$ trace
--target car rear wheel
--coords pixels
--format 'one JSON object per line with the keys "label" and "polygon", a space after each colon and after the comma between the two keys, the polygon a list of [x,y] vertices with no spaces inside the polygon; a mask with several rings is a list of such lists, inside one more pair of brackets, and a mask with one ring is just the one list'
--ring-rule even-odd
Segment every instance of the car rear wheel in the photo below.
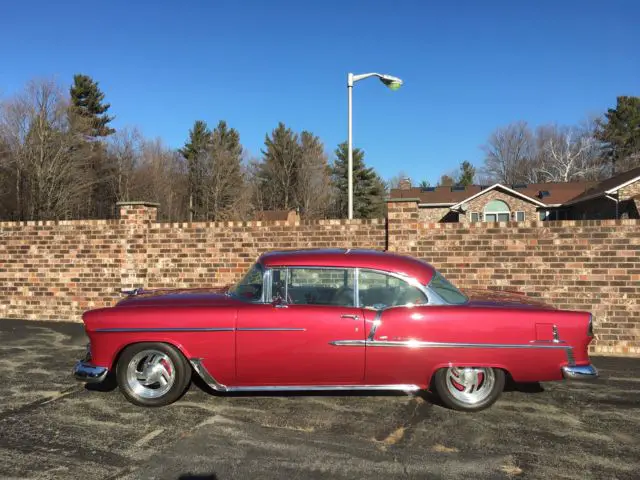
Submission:
{"label": "car rear wheel", "polygon": [[463,411],[478,411],[489,407],[496,401],[504,389],[505,375],[503,371],[499,369],[482,367],[451,367],[437,370],[434,380],[434,384],[436,392],[444,404],[450,408]]}
{"label": "car rear wheel", "polygon": [[119,388],[125,397],[131,402],[137,405],[153,407],[164,406],[174,402],[184,393],[191,379],[191,368],[182,354],[172,346],[162,343],[139,343],[127,346],[120,356],[116,368],[116,375]]}

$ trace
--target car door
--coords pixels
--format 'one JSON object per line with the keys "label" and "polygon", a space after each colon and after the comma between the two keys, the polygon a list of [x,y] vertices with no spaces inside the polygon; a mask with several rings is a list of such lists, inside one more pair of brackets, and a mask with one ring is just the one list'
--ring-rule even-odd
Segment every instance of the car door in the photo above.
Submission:
{"label": "car door", "polygon": [[365,340],[365,334],[363,310],[355,307],[354,290],[354,270],[347,268],[323,268],[292,267],[272,269],[267,276],[267,297],[276,300],[273,304],[250,305],[238,311],[236,342],[236,369],[238,385],[284,386],[289,385],[357,385],[363,383],[365,364],[365,347],[342,347],[331,344],[337,340]]}

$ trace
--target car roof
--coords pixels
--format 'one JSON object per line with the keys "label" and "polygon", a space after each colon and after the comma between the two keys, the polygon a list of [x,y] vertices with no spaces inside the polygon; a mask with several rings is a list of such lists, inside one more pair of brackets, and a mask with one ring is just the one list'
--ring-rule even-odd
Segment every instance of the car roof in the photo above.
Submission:
{"label": "car roof", "polygon": [[265,267],[288,266],[331,267],[366,268],[401,274],[414,278],[424,285],[428,284],[434,274],[435,268],[426,262],[409,256],[378,250],[354,249],[303,249],[301,250],[273,251],[265,253],[259,257],[258,262]]}

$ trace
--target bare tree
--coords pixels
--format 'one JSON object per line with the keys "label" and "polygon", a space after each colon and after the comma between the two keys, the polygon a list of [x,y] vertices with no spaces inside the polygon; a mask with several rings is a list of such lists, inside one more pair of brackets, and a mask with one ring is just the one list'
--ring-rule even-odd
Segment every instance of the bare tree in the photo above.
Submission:
{"label": "bare tree", "polygon": [[411,185],[411,180],[408,174],[404,170],[400,170],[397,174],[389,179],[386,183],[388,189],[396,189],[400,188],[407,180]]}
{"label": "bare tree", "polygon": [[523,174],[527,169],[527,164],[534,156],[533,136],[526,122],[518,122],[496,129],[490,136],[488,142],[483,148],[485,155],[484,174],[490,177],[495,181],[508,184],[513,184],[523,180]]}
{"label": "bare tree", "polygon": [[142,145],[140,167],[136,172],[135,186],[132,190],[136,197],[160,203],[159,218],[166,221],[181,221],[186,219],[187,205],[187,181],[186,168],[183,158],[175,151],[166,147],[159,138],[151,141],[144,141]]}
{"label": "bare tree", "polygon": [[60,219],[75,216],[82,207],[87,193],[92,184],[87,157],[80,154],[82,139],[71,127],[68,112],[68,102],[57,85],[50,81],[35,81],[28,84],[25,91],[3,103],[1,107],[0,124],[0,134],[9,152],[10,165],[15,181],[16,210],[19,218],[44,219]]}
{"label": "bare tree", "polygon": [[109,176],[106,180],[113,196],[118,201],[132,200],[132,191],[134,187],[135,173],[140,164],[144,140],[138,129],[134,128],[133,129],[125,128],[110,136],[106,145],[108,159],[111,166],[111,171]]}
{"label": "bare tree", "polygon": [[541,142],[540,152],[541,152],[538,172],[544,177],[544,181],[567,182],[577,180],[594,179],[599,177],[602,166],[600,160],[601,150],[597,141],[591,136],[584,132],[578,132],[571,128],[564,129],[554,128],[556,129]]}

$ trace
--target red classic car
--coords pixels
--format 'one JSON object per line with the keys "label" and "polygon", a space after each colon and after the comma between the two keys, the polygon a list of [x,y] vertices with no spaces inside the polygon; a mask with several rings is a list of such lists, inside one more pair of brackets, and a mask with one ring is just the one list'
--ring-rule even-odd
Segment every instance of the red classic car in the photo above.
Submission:
{"label": "red classic car", "polygon": [[406,392],[433,390],[450,408],[472,411],[489,407],[502,392],[507,375],[517,382],[530,382],[596,378],[597,370],[589,363],[588,346],[593,337],[591,313],[558,310],[518,294],[491,292],[465,294],[450,283],[430,264],[407,256],[371,250],[334,249],[273,252],[262,255],[235,287],[218,291],[203,290],[134,292],[113,307],[89,311],[82,315],[90,342],[86,357],[73,367],[76,379],[87,382],[101,382],[112,370],[123,395],[136,405],[159,406],[175,402],[186,390],[194,372],[214,390],[222,392],[252,391],[395,390]]}

